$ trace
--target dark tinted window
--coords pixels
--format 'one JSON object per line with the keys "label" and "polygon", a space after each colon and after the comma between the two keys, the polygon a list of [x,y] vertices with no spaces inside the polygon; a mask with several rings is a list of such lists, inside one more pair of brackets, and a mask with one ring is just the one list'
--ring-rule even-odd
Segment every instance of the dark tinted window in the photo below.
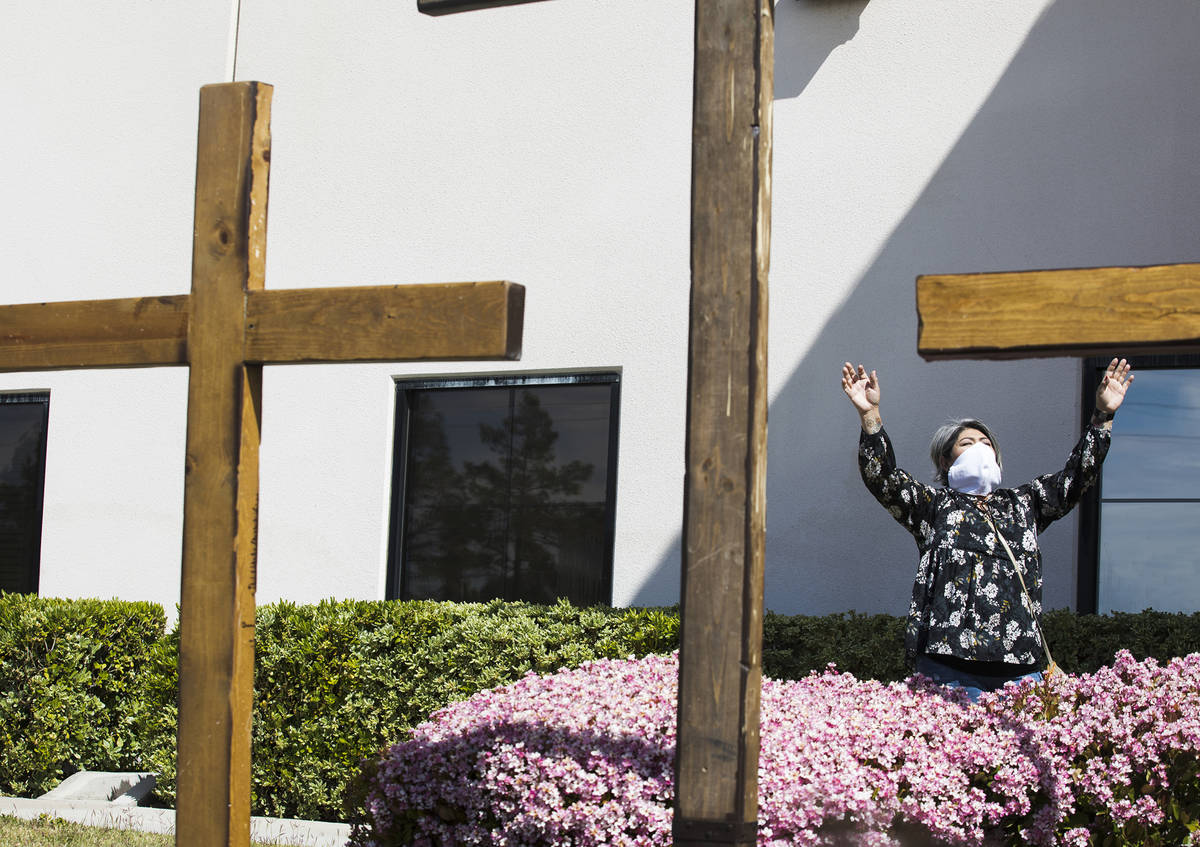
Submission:
{"label": "dark tinted window", "polygon": [[0,394],[0,590],[11,592],[36,593],[38,588],[45,452],[48,415],[49,393],[31,394]]}
{"label": "dark tinted window", "polygon": [[551,604],[561,596],[580,606],[610,602],[618,389],[616,374],[571,377],[531,377],[399,384],[397,408],[397,473],[393,515],[390,595],[411,599],[482,601],[498,598]]}

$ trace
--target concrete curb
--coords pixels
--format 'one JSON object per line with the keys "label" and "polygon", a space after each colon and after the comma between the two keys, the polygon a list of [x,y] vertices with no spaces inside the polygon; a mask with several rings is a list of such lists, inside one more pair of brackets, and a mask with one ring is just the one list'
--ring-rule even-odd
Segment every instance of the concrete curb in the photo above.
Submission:
{"label": "concrete curb", "polygon": [[156,775],[152,773],[136,772],[105,772],[81,771],[70,776],[50,791],[41,796],[41,800],[59,802],[85,802],[102,803],[109,802],[137,806],[152,790],[156,783]]}
{"label": "concrete curb", "polygon": [[[0,814],[30,820],[46,815],[90,826],[168,834],[175,833],[175,810],[136,806],[132,798],[121,800],[140,783],[134,781],[131,788],[120,791],[113,800],[82,799],[63,795],[51,796],[54,791],[35,799],[0,796]],[[302,847],[344,847],[350,836],[350,824],[263,817],[252,817],[251,822],[251,837],[253,841]],[[97,775],[120,777],[129,775]]]}

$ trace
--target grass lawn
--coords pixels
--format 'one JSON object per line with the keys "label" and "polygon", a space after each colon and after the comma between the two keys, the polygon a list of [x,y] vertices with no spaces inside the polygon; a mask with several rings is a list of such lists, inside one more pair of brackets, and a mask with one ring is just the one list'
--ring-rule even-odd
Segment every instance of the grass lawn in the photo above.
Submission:
{"label": "grass lawn", "polygon": [[[0,816],[0,845],[7,847],[174,847],[174,835],[85,826],[44,815],[36,820],[28,821],[9,816]],[[269,845],[269,847],[283,847],[280,845]],[[252,842],[257,845],[264,842]]]}

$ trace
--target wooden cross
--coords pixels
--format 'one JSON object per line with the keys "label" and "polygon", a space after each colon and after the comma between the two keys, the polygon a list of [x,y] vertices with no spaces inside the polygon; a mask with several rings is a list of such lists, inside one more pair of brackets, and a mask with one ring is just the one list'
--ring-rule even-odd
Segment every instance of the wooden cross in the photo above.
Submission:
{"label": "wooden cross", "polygon": [[524,294],[522,286],[502,282],[265,291],[264,280],[271,85],[241,82],[204,87],[200,99],[191,295],[22,305],[0,308],[0,371],[177,365],[189,366],[182,570],[176,844],[185,847],[248,846],[250,835],[250,762],[261,384],[262,364],[367,362],[434,359],[517,359],[520,353]]}
{"label": "wooden cross", "polygon": [[917,278],[918,353],[927,360],[958,358],[997,359],[1055,356],[1109,356],[1200,351],[1200,264],[1147,266],[948,275],[924,275]]}
{"label": "wooden cross", "polygon": [[[767,387],[767,283],[769,259],[774,44],[772,0],[696,0],[692,174],[691,288],[681,607],[681,639],[675,787],[674,842],[677,847],[756,844],[765,514]],[[501,6],[530,0],[418,0],[418,9],[433,15]]]}

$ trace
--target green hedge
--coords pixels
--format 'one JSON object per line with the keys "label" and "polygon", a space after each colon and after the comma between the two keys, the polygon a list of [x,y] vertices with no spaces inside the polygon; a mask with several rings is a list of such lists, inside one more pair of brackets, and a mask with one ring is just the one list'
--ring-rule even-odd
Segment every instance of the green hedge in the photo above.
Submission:
{"label": "green hedge", "polygon": [[551,607],[499,602],[484,604],[344,601],[308,606],[280,603],[260,609],[257,626],[256,697],[254,723],[253,804],[258,813],[284,817],[325,818],[338,815],[347,784],[363,757],[393,743],[438,708],[488,688],[514,681],[528,671],[546,673],[594,659],[673,650],[678,626],[676,616],[659,610],[581,609],[562,603]]}
{"label": "green hedge", "polygon": [[[466,604],[423,602],[328,601],[316,605],[272,604],[257,609],[252,807],[255,814],[322,819],[343,819],[343,797],[363,758],[396,741],[437,708],[531,672],[546,673],[591,659],[668,652],[678,647],[678,610],[587,608],[510,603]],[[77,770],[152,770],[161,774],[156,799],[170,806],[174,803],[178,630],[165,634],[162,609],[143,603],[56,600],[0,594],[0,793],[34,796]],[[764,621],[764,673],[775,678],[799,678],[830,663],[861,678],[903,679],[902,617],[850,613],[818,617],[766,614]],[[1046,615],[1045,627],[1058,663],[1070,671],[1090,671],[1110,661],[1118,647],[1161,659],[1200,651],[1200,616],[1146,612],[1138,615],[1080,616],[1061,610]]]}
{"label": "green hedge", "polygon": [[[564,602],[550,607],[518,603],[461,604],[437,602],[327,601],[307,607],[285,602],[259,607],[256,619],[256,669],[253,725],[252,806],[255,814],[312,819],[339,819],[348,782],[358,773],[360,760],[395,742],[436,709],[481,690],[514,681],[528,671],[545,673],[593,659],[671,651],[677,643],[678,621],[674,610],[645,609],[575,608]],[[159,782],[155,793],[160,801],[173,806],[175,786],[173,750],[154,744]],[[153,684],[164,693],[162,714],[174,717],[175,681],[172,670]],[[159,737],[174,743],[174,728]]]}
{"label": "green hedge", "polygon": [[1068,610],[1055,610],[1043,616],[1042,625],[1055,661],[1065,671],[1071,673],[1089,673],[1111,662],[1118,649],[1128,649],[1139,661],[1152,656],[1161,662],[1200,651],[1200,613],[1188,615],[1147,610],[1137,614],[1115,612],[1110,615],[1077,615]]}
{"label": "green hedge", "polygon": [[[794,680],[831,663],[859,678],[889,682],[903,679],[912,672],[904,666],[903,641],[905,618],[882,614],[870,615],[853,612],[817,617],[768,614],[764,615],[763,660],[765,676]],[[1065,609],[1045,613],[1041,622],[1056,663],[1067,673],[1090,673],[1111,662],[1115,653],[1124,647],[1140,660],[1153,656],[1160,661],[1200,651],[1200,614],[1165,613],[1149,610],[1135,614],[1115,612],[1110,615],[1080,615]]]}
{"label": "green hedge", "polygon": [[153,770],[147,743],[157,736],[155,694],[145,683],[163,663],[174,664],[164,641],[165,618],[162,608],[150,603],[111,601],[42,599],[0,593],[0,794],[36,796],[78,770]]}
{"label": "green hedge", "polygon": [[905,678],[903,643],[904,618],[882,614],[868,615],[854,612],[824,616],[780,615],[768,612],[764,615],[763,638],[763,671],[766,676],[778,679],[799,679],[814,670],[821,670],[831,663],[835,663],[839,670],[851,673],[861,679],[896,680]]}

